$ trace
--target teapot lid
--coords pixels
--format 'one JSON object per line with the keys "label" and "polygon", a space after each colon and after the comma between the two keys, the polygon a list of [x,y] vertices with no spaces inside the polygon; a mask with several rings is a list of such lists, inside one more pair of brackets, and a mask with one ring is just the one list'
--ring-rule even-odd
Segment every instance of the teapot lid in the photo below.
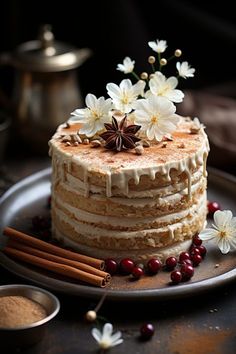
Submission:
{"label": "teapot lid", "polygon": [[77,67],[83,63],[91,54],[90,49],[85,48],[81,49],[77,49],[69,44],[63,42],[55,41],[50,25],[44,25],[40,28],[38,40],[29,41],[18,46],[15,55],[14,62],[17,67],[31,71],[46,72],[55,72],[68,70],[73,69]]}

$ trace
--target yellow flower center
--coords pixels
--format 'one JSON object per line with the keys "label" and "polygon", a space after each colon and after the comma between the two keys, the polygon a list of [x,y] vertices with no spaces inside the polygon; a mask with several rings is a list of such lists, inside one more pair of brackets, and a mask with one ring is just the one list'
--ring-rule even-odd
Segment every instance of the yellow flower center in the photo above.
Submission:
{"label": "yellow flower center", "polygon": [[96,121],[97,120],[100,119],[100,116],[98,112],[93,110],[91,110],[92,115]]}
{"label": "yellow flower center", "polygon": [[227,234],[226,231],[220,231],[219,236],[222,238],[226,237]]}
{"label": "yellow flower center", "polygon": [[152,116],[151,118],[151,122],[152,124],[156,124],[158,121],[158,116],[154,115],[156,116]]}
{"label": "yellow flower center", "polygon": [[111,344],[110,340],[106,339],[102,339],[99,344],[101,349],[107,350],[106,349],[110,348]]}
{"label": "yellow flower center", "polygon": [[128,104],[129,102],[129,98],[127,94],[123,94],[123,96],[121,100],[123,104]]}
{"label": "yellow flower center", "polygon": [[170,86],[168,85],[164,85],[160,88],[162,89],[159,89],[158,94],[158,96],[165,96],[165,95],[169,90],[170,92]]}

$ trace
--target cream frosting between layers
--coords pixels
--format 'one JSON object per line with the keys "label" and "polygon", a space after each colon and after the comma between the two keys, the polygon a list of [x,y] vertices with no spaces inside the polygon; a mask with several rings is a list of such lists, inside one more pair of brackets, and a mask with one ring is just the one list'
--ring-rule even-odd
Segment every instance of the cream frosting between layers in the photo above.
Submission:
{"label": "cream frosting between layers", "polygon": [[54,226],[53,230],[53,234],[56,239],[60,242],[67,246],[79,251],[79,252],[103,259],[110,257],[114,257],[118,260],[128,257],[134,260],[148,260],[151,258],[157,258],[162,261],[163,261],[170,256],[177,256],[182,251],[186,251],[191,247],[192,240],[186,240],[182,242],[177,242],[170,246],[163,247],[156,249],[152,249],[148,248],[135,250],[135,249],[124,250],[108,249],[103,249],[82,244],[76,242],[69,238],[60,231]]}
{"label": "cream frosting between layers", "polygon": [[177,212],[169,213],[167,215],[155,217],[145,217],[141,218],[127,217],[128,218],[122,217],[106,216],[92,213],[76,208],[70,205],[58,197],[55,197],[55,201],[58,206],[64,209],[69,211],[73,216],[76,221],[88,224],[90,223],[94,225],[99,224],[106,225],[106,229],[110,225],[113,229],[121,227],[146,227],[155,223],[168,223],[171,225],[180,220],[189,216],[192,216],[197,210],[201,209],[201,205],[206,205],[206,194],[204,193],[199,199],[197,204],[192,205],[190,208],[182,210]]}
{"label": "cream frosting between layers", "polygon": [[[58,209],[54,210],[56,216],[64,222],[69,224],[77,233],[85,235],[88,239],[93,238],[98,239],[105,236],[109,238],[124,239],[137,238],[135,237],[142,238],[147,238],[151,237],[152,233],[161,234],[164,232],[167,232],[172,240],[174,240],[174,233],[176,229],[180,228],[184,225],[191,224],[192,219],[194,218],[195,214],[201,214],[205,212],[206,208],[206,203],[203,202],[195,212],[196,213],[192,213],[191,217],[187,219],[181,220],[181,222],[174,223],[170,225],[156,229],[145,229],[134,231],[125,231],[113,230],[109,230],[88,224],[84,224],[83,222],[72,220],[61,210]],[[151,242],[150,240],[150,246],[152,246]]]}
{"label": "cream frosting between layers", "polygon": [[[125,205],[138,207],[151,206],[160,206],[164,204],[172,204],[177,202],[180,201],[183,196],[187,195],[189,189],[185,188],[179,192],[177,192],[173,194],[168,194],[165,196],[157,198],[136,198],[128,199],[130,198],[113,197],[109,198],[110,201],[115,204]],[[192,185],[192,193],[193,193],[198,190],[200,186],[204,185],[204,189],[206,186],[206,179],[207,178],[203,177],[198,181]],[[60,185],[67,190],[75,194],[76,195],[81,195],[80,191],[72,187],[63,181]],[[107,197],[102,195],[96,194],[90,194],[90,198],[96,201],[96,200],[103,201],[105,202]]]}

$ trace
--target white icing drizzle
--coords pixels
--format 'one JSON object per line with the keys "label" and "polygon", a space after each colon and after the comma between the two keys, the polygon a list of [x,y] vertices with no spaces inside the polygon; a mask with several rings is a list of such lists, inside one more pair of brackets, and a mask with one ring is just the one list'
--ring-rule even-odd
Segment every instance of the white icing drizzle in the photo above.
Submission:
{"label": "white icing drizzle", "polygon": [[[171,194],[185,190],[187,186],[185,180],[184,182],[172,184],[165,187],[160,187],[158,188],[139,191],[134,191],[130,190],[128,195],[126,199],[147,198],[152,198],[157,196],[160,197],[165,197]],[[79,179],[70,174],[67,174],[67,180],[71,190],[76,191],[83,195],[85,187],[83,182]],[[93,194],[105,195],[106,193],[104,187],[94,185],[90,183],[90,192]],[[201,168],[194,173],[193,174],[191,179],[192,185],[191,189],[193,189],[195,184],[201,180],[203,173]],[[122,196],[122,190],[116,190],[115,192],[118,197]],[[66,188],[68,186],[62,185]]]}
{"label": "white icing drizzle", "polygon": [[111,197],[112,195],[112,187],[111,172],[109,171],[107,171],[106,178],[106,195],[107,197]]}
{"label": "white icing drizzle", "polygon": [[169,232],[169,236],[173,241],[174,239],[174,231],[172,226],[170,225],[167,226]]}
{"label": "white icing drizzle", "polygon": [[[204,166],[203,171],[204,176],[207,176],[206,167],[206,162],[209,149],[208,139],[204,131],[200,130],[204,139],[201,147],[197,151],[197,152],[181,160],[169,162],[164,164],[154,165],[149,167],[137,166],[130,168],[121,168],[113,173],[109,166],[102,166],[102,170],[106,177],[106,197],[112,197],[112,187],[115,186],[127,195],[129,192],[129,182],[132,178],[136,184],[139,184],[140,178],[143,175],[148,175],[150,179],[156,179],[156,174],[160,174],[165,177],[166,181],[171,182],[171,177],[170,173],[173,168],[180,174],[185,171],[188,179],[188,198],[191,198],[191,170],[202,165]],[[88,172],[90,168],[89,162],[79,156],[74,156],[70,153],[63,151],[63,156],[64,160],[62,163],[70,164],[72,160],[79,166],[83,167],[84,175],[85,195],[89,196],[90,187],[88,181]],[[51,146],[53,147],[52,158],[61,161],[62,155],[60,150],[56,144]]]}
{"label": "white icing drizzle", "polygon": [[204,177],[207,177],[207,168],[206,170],[207,166],[207,156],[208,156],[207,152],[204,152],[203,157],[203,173]]}
{"label": "white icing drizzle", "polygon": [[192,176],[190,170],[186,169],[186,172],[188,180],[188,200],[190,200],[191,196],[191,178]]}

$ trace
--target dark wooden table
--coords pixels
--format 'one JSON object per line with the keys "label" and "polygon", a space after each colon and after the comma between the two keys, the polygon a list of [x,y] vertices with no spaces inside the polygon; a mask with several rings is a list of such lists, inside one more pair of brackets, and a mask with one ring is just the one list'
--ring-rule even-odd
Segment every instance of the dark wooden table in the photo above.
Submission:
{"label": "dark wooden table", "polygon": [[[115,330],[122,331],[124,343],[111,349],[110,353],[154,354],[236,354],[236,282],[225,287],[219,287],[201,296],[194,296],[173,301],[161,302],[137,302],[121,303],[105,301],[98,314],[113,324]],[[76,354],[99,353],[97,344],[90,334],[94,325],[86,322],[83,317],[87,310],[96,306],[98,301],[56,293],[61,303],[61,309],[59,314],[50,324],[43,340],[33,347],[23,350],[17,350],[16,353],[33,354]],[[0,187],[2,192],[18,180],[32,173],[49,166],[50,162],[47,158],[29,158],[18,160],[11,159],[1,168]],[[155,327],[155,333],[151,340],[145,342],[140,340],[139,329],[145,322],[151,322]],[[27,283],[0,267],[0,284]]]}

